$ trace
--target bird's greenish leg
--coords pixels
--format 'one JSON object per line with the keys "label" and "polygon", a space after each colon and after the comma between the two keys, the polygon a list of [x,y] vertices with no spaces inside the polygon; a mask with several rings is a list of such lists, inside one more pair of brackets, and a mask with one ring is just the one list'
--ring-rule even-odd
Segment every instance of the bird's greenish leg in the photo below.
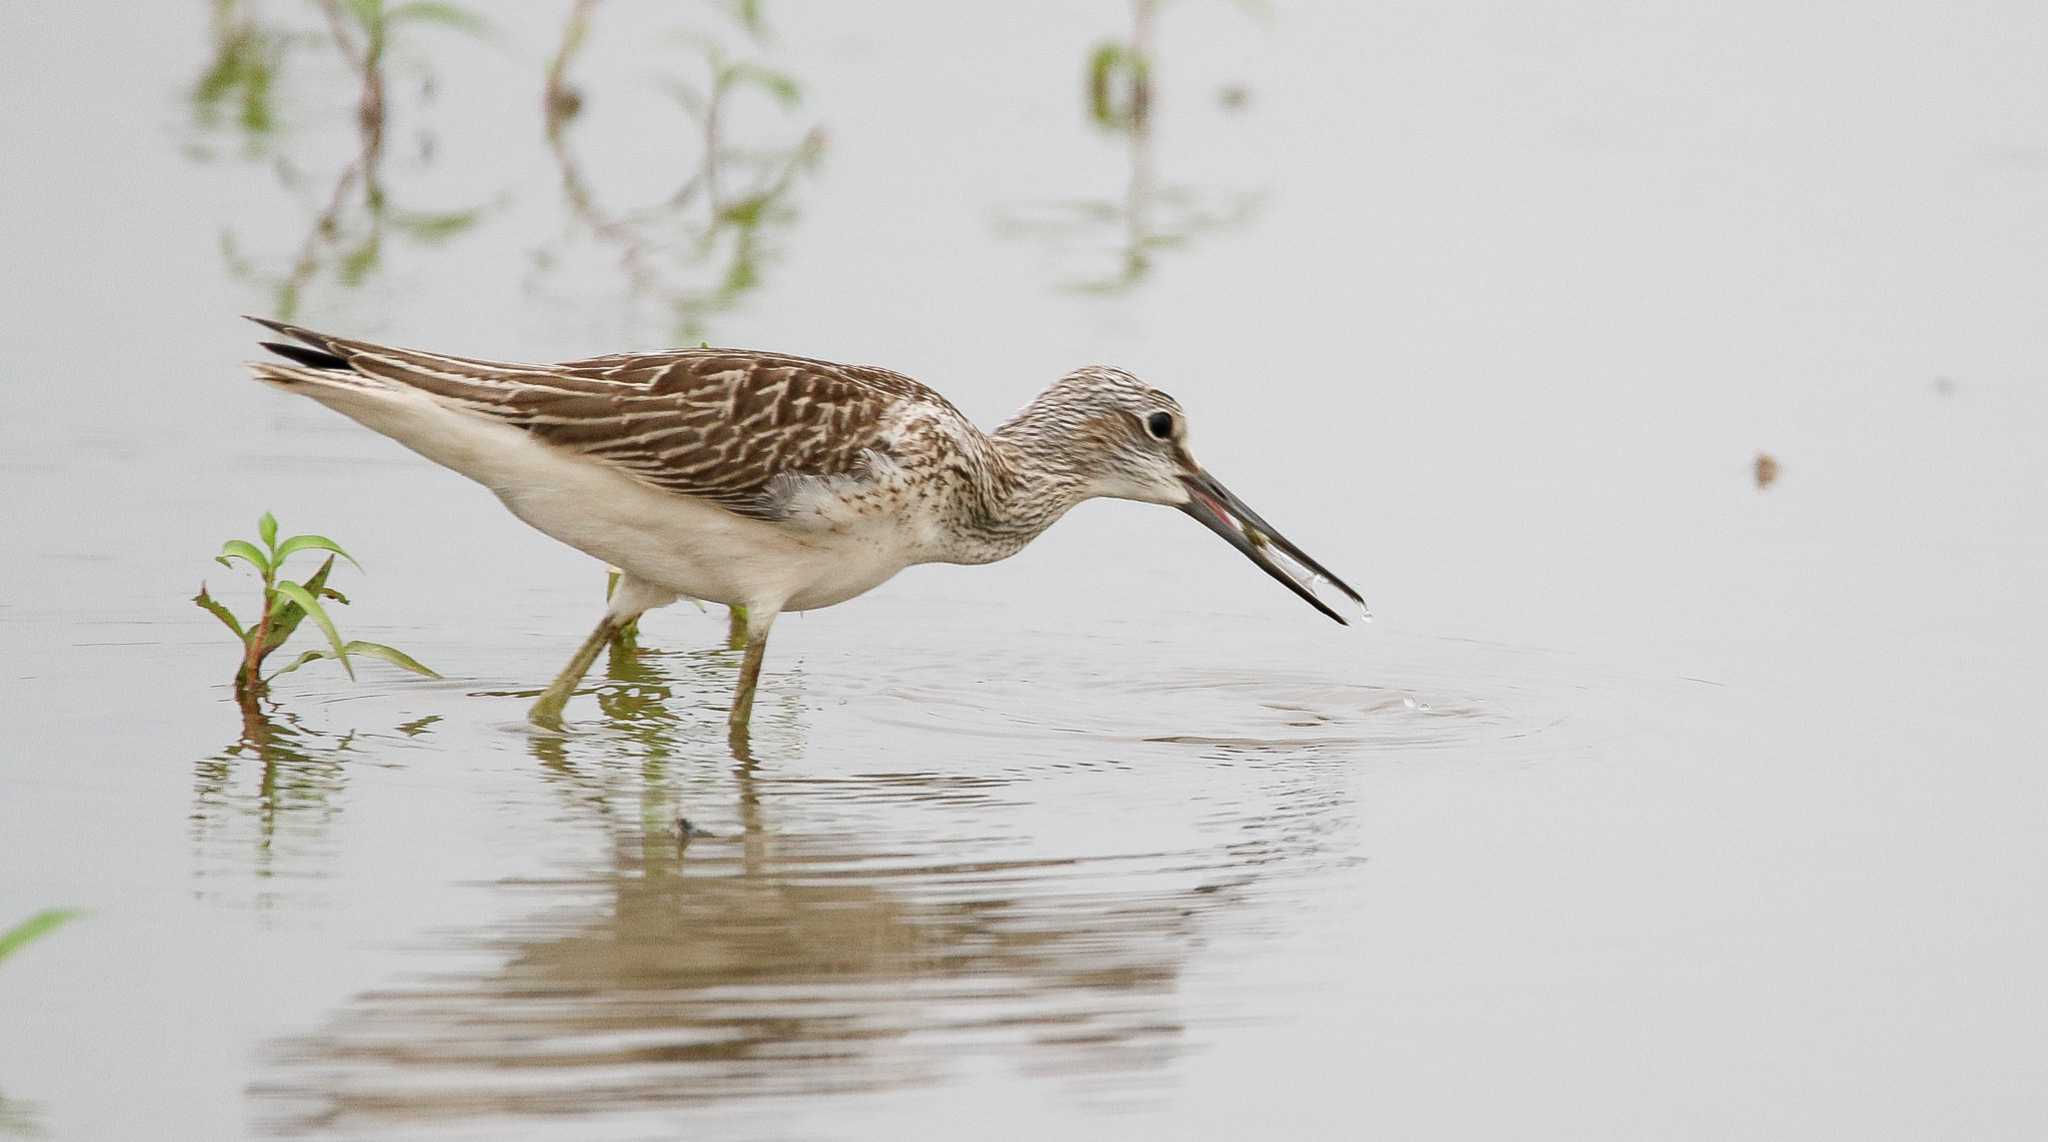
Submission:
{"label": "bird's greenish leg", "polygon": [[[631,649],[637,644],[637,619],[628,619],[614,624],[610,640],[613,646],[622,649]],[[625,573],[615,567],[608,570],[606,598],[608,604],[613,601],[621,584],[625,581]]]}
{"label": "bird's greenish leg", "polygon": [[729,607],[728,649],[739,649],[747,645],[747,608],[740,606]]}
{"label": "bird's greenish leg", "polygon": [[745,738],[749,727],[752,707],[764,657],[769,634],[776,612],[756,607],[746,611],[745,650],[729,719],[729,731],[736,738]]}
{"label": "bird's greenish leg", "polygon": [[561,714],[566,703],[599,654],[623,625],[618,618],[608,614],[578,649],[570,661],[542,693],[528,712],[528,722],[545,729],[560,730],[562,726]]}

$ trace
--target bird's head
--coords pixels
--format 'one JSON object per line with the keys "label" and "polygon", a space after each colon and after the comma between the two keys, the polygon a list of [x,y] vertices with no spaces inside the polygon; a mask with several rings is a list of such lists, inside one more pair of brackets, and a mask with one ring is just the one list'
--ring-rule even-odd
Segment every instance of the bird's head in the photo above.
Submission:
{"label": "bird's head", "polygon": [[1034,437],[1041,450],[1057,452],[1064,468],[1080,482],[1083,496],[1125,499],[1176,507],[1205,525],[1319,611],[1340,623],[1348,622],[1316,590],[1325,583],[1365,612],[1360,595],[1282,535],[1199,465],[1190,451],[1188,417],[1176,400],[1120,369],[1092,365],[1064,376],[1003,432]]}

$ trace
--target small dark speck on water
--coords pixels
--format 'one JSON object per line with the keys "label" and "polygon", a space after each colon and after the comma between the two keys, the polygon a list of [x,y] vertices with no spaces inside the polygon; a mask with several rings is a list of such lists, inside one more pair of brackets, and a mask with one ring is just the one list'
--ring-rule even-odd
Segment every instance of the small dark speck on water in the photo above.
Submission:
{"label": "small dark speck on water", "polygon": [[1244,85],[1230,84],[1219,89],[1217,95],[1219,105],[1224,109],[1230,111],[1243,111],[1249,104],[1249,91]]}
{"label": "small dark speck on water", "polygon": [[1953,378],[1946,376],[1936,376],[1931,383],[1931,387],[1936,394],[1945,397],[1953,396],[1958,391],[1958,384]]}
{"label": "small dark speck on water", "polygon": [[1754,459],[1753,471],[1756,487],[1760,490],[1768,488],[1778,477],[1780,469],[1779,462],[1770,454],[1759,451]]}

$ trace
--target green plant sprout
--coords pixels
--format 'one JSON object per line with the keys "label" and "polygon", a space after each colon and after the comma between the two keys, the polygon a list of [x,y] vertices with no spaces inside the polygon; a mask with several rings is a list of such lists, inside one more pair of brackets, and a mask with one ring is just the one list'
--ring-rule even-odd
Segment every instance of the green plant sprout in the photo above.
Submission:
{"label": "green plant sprout", "polygon": [[[360,565],[333,540],[317,535],[294,535],[279,542],[277,521],[268,511],[259,519],[258,534],[262,547],[240,539],[227,540],[215,561],[232,569],[234,560],[244,561],[263,578],[261,608],[255,623],[245,626],[231,610],[210,596],[204,584],[193,602],[222,621],[243,643],[243,656],[234,681],[237,698],[246,703],[265,693],[269,681],[325,657],[338,660],[352,680],[355,675],[350,655],[367,655],[428,677],[440,676],[408,655],[388,645],[358,640],[344,642],[321,600],[325,598],[346,606],[349,599],[326,584],[337,556],[361,570]],[[287,642],[309,615],[327,639],[328,647],[304,651],[288,665],[266,676],[263,672],[264,661]],[[324,551],[330,553],[316,572],[301,583],[280,577],[284,563],[295,554],[307,551]]]}
{"label": "green plant sprout", "polygon": [[26,945],[40,938],[79,915],[78,911],[67,909],[47,909],[36,914],[0,934],[0,961],[3,961]]}

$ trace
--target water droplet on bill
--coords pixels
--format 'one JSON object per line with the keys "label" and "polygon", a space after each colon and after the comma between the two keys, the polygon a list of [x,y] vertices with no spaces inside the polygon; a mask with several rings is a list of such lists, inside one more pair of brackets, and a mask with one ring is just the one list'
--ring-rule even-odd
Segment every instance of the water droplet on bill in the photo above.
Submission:
{"label": "water droplet on bill", "polygon": [[1326,575],[1309,568],[1280,547],[1266,543],[1262,536],[1254,540],[1266,555],[1292,579],[1349,622],[1370,623],[1374,616],[1362,599],[1355,599]]}

